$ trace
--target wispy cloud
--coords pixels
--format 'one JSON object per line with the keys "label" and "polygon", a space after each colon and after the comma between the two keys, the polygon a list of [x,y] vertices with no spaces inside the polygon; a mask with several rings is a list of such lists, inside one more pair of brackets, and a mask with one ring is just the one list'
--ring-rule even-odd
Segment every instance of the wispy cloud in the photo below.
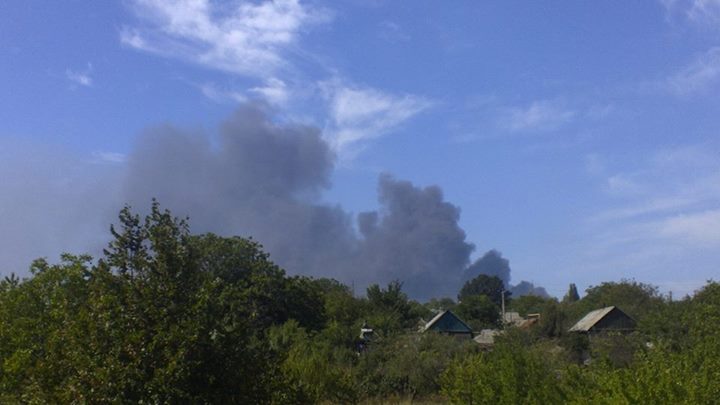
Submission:
{"label": "wispy cloud", "polygon": [[412,117],[431,106],[432,102],[426,98],[414,95],[395,95],[371,88],[348,85],[339,81],[335,80],[321,84],[330,106],[330,115],[331,121],[329,131],[330,142],[338,149],[344,149],[352,145],[384,135]]}
{"label": "wispy cloud", "polygon": [[260,3],[248,2],[212,2],[208,0],[136,0],[131,3],[142,23],[138,26],[122,28],[121,42],[130,47],[165,56],[179,58],[215,69],[252,77],[269,78],[279,69],[287,65],[283,53],[296,42],[304,27],[309,24],[327,20],[328,13],[302,5],[298,0],[278,0]]}
{"label": "wispy cloud", "polygon": [[613,277],[634,277],[640,279],[653,279],[664,288],[686,294],[703,284],[706,278],[716,270],[711,264],[720,259],[720,145],[705,143],[658,150],[644,157],[636,157],[631,164],[633,169],[612,170],[620,163],[616,159],[607,161],[594,154],[590,161],[592,175],[602,179],[601,189],[606,195],[598,199],[608,199],[601,206],[607,207],[590,218],[582,227],[582,236],[576,237],[580,244],[572,249],[578,254],[586,272],[602,272]]}
{"label": "wispy cloud", "polygon": [[267,79],[264,86],[259,86],[249,89],[249,92],[259,95],[272,104],[277,105],[284,105],[290,97],[290,93],[287,84],[282,80],[274,77]]}
{"label": "wispy cloud", "polygon": [[[302,64],[294,64],[293,55],[304,54],[297,44],[308,26],[327,22],[332,17],[328,11],[295,0],[214,2],[210,0],[131,0],[131,6],[140,19],[136,26],[124,26],[120,39],[126,46],[165,57],[182,60],[256,81],[255,85],[248,85],[241,90],[227,88],[206,82],[197,86],[203,95],[216,102],[243,102],[253,98],[259,98],[274,106],[287,107],[292,101],[304,98],[319,103],[327,110],[323,111],[327,138],[338,152],[347,152],[351,146],[358,147],[366,141],[387,134],[432,104],[427,98],[409,94],[396,94],[367,86],[359,86],[337,79],[318,79],[302,71]],[[396,40],[406,38],[397,24],[385,22],[382,29],[394,35]],[[331,67],[323,66],[326,70],[336,72]]]}
{"label": "wispy cloud", "polygon": [[228,102],[239,103],[247,101],[247,97],[241,92],[233,90],[221,88],[214,84],[210,83],[205,83],[196,85],[203,95],[209,99],[218,103],[226,103]]}
{"label": "wispy cloud", "polygon": [[665,271],[671,276],[673,266],[686,266],[689,261],[715,254],[720,247],[720,163],[716,146],[704,144],[661,150],[640,163],[640,168],[634,171],[617,173],[608,178],[608,185],[618,178],[629,179],[632,187],[607,187],[610,197],[616,200],[615,208],[605,210],[592,217],[588,223],[592,235],[587,251],[593,252],[597,260],[614,256],[617,263],[604,263],[652,271]]}
{"label": "wispy cloud", "polygon": [[716,29],[720,28],[720,0],[659,0],[663,5],[671,16],[677,14],[693,22],[712,27]]}
{"label": "wispy cloud", "polygon": [[708,20],[713,23],[717,23],[720,22],[720,0],[694,0],[688,12],[689,17],[697,21]]}
{"label": "wispy cloud", "polygon": [[516,107],[507,109],[502,115],[500,126],[507,130],[514,131],[551,130],[557,128],[572,121],[576,114],[576,112],[565,107],[561,102],[553,100],[541,100],[533,102],[528,106],[524,107]]}
{"label": "wispy cloud", "polygon": [[676,240],[680,240],[690,244],[694,244],[702,246],[712,246],[716,247],[720,246],[720,209],[715,209],[704,211],[682,214],[663,219],[657,223],[660,236]]}
{"label": "wispy cloud", "polygon": [[96,151],[92,153],[91,163],[108,164],[115,164],[124,163],[127,158],[125,154],[114,152]]}
{"label": "wispy cloud", "polygon": [[90,87],[94,84],[91,75],[93,69],[92,64],[88,63],[86,69],[78,71],[69,69],[66,69],[65,75],[67,79],[75,85],[78,85],[86,87]]}
{"label": "wispy cloud", "polygon": [[720,207],[720,160],[716,149],[707,145],[691,145],[658,151],[643,161],[639,169],[611,174],[605,180],[604,191],[623,202],[623,206],[605,211],[593,219],[602,221],[638,218],[644,220],[653,215],[663,217],[705,210],[709,207]]}
{"label": "wispy cloud", "polygon": [[687,95],[687,94],[706,90],[720,81],[720,47],[713,47],[703,54],[690,64],[677,73],[668,78],[666,84],[671,91],[679,95]]}
{"label": "wispy cloud", "polygon": [[379,23],[378,28],[378,36],[382,39],[386,41],[391,43],[395,43],[406,42],[411,40],[411,36],[398,24],[392,21],[386,20]]}

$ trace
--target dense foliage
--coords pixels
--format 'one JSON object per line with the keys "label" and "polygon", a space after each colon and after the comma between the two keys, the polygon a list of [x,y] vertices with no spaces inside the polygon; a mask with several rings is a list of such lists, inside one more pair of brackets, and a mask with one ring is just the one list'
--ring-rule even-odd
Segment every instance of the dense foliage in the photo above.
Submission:
{"label": "dense foliage", "polygon": [[[391,400],[466,403],[713,403],[720,394],[720,284],[710,282],[694,296],[676,302],[658,293],[655,287],[629,280],[592,286],[581,299],[573,285],[563,301],[533,296],[516,297],[506,302],[508,308],[523,315],[540,313],[540,323],[524,330],[507,326],[491,350],[472,341],[431,333],[418,333],[418,326],[441,310],[452,310],[474,328],[501,328],[498,301],[503,282],[494,277],[477,277],[466,284],[457,303],[441,296],[422,305],[406,297],[400,281],[368,287],[365,298],[356,297],[348,287],[334,280],[290,277],[273,264],[254,240],[190,234],[186,221],[175,218],[156,204],[144,220],[125,208],[120,214],[120,226],[112,228],[113,239],[97,263],[87,256],[63,255],[57,265],[40,258],[31,265],[31,276],[22,280],[12,276],[0,282],[0,403],[353,403]],[[628,335],[583,336],[566,332],[585,312],[606,305],[617,305],[638,321],[638,331]],[[361,325],[373,327],[375,333],[369,342],[359,339]]]}

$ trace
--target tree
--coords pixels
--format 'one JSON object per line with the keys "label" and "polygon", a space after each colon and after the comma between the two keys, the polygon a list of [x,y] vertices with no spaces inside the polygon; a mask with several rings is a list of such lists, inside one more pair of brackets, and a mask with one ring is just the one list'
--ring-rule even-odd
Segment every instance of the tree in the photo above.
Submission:
{"label": "tree", "polygon": [[417,318],[413,312],[413,308],[407,296],[402,290],[402,283],[396,280],[389,283],[385,289],[381,288],[376,284],[370,285],[367,289],[367,297],[370,314],[367,320],[369,321],[371,326],[385,333],[391,333],[396,332],[404,328],[412,327],[417,320]]}
{"label": "tree", "polygon": [[555,300],[551,298],[546,298],[535,295],[523,295],[509,301],[508,307],[512,310],[518,312],[522,316],[527,316],[527,314],[536,313],[543,313],[547,305]]}
{"label": "tree", "polygon": [[50,265],[44,259],[33,263],[31,279],[24,281],[10,279],[0,282],[0,403],[134,402],[141,403],[267,403],[291,389],[281,372],[282,353],[278,353],[269,344],[266,334],[271,327],[292,320],[310,332],[321,330],[326,323],[322,292],[310,280],[300,277],[287,278],[282,270],[272,263],[257,242],[237,237],[223,238],[211,234],[191,235],[186,221],[175,218],[154,201],[150,214],[142,220],[127,207],[120,212],[120,224],[111,228],[113,238],[96,266],[91,266],[89,257],[64,255],[59,265]]}
{"label": "tree", "polygon": [[441,377],[442,392],[449,398],[451,403],[476,404],[538,404],[563,403],[563,394],[560,388],[555,374],[548,363],[546,354],[533,351],[514,341],[502,342],[495,345],[493,351],[465,357],[452,363]]}
{"label": "tree", "polygon": [[71,390],[79,388],[77,369],[86,369],[92,361],[85,350],[88,332],[92,325],[88,312],[88,269],[90,260],[89,256],[76,256],[64,254],[59,264],[51,265],[44,259],[35,260],[31,267],[32,277],[21,281],[13,276],[0,282],[0,403],[69,403],[76,399]]}
{"label": "tree", "polygon": [[501,279],[497,277],[481,274],[473,279],[465,283],[458,294],[458,300],[461,301],[470,296],[477,295],[485,295],[496,305],[500,306],[502,301],[502,294],[505,293],[506,299],[511,294],[505,290],[504,285]]}
{"label": "tree", "polygon": [[666,298],[660,294],[657,287],[632,280],[622,280],[619,282],[605,282],[597,286],[592,286],[587,289],[584,297],[569,307],[570,314],[572,320],[577,321],[589,311],[609,306],[616,306],[640,323],[646,315],[661,309]]}
{"label": "tree", "polygon": [[560,337],[564,334],[566,327],[566,315],[561,306],[555,299],[549,301],[544,307],[540,319],[539,332],[541,336],[553,338]]}
{"label": "tree", "polygon": [[458,315],[465,321],[475,330],[479,330],[487,328],[496,328],[501,325],[500,312],[500,308],[496,305],[485,295],[472,295],[467,297],[458,304],[455,309]]}
{"label": "tree", "polygon": [[428,302],[424,304],[426,308],[433,312],[440,312],[446,310],[452,310],[457,305],[453,299],[445,297],[446,298],[431,298]]}
{"label": "tree", "polygon": [[577,289],[576,285],[572,282],[569,286],[568,292],[566,294],[563,299],[563,302],[568,303],[577,302],[580,298]]}

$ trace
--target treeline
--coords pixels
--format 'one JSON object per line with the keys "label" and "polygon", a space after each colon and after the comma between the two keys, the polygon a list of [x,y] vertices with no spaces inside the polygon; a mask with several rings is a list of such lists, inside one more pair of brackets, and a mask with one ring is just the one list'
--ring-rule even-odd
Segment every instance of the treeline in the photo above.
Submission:
{"label": "treeline", "polygon": [[[111,229],[113,240],[96,263],[86,256],[64,255],[58,265],[39,259],[31,265],[31,276],[22,280],[12,276],[0,282],[0,403],[353,403],[389,400],[467,403],[711,403],[720,397],[720,285],[710,282],[694,296],[676,302],[658,293],[656,288],[630,280],[590,288],[582,299],[572,287],[563,301],[531,296],[508,298],[508,308],[524,314],[541,313],[540,324],[527,330],[507,329],[490,351],[470,341],[430,333],[418,334],[418,327],[438,310],[451,309],[476,329],[501,327],[498,307],[503,284],[496,277],[480,276],[466,284],[459,293],[460,302],[444,297],[422,304],[407,298],[400,282],[369,286],[364,297],[358,297],[346,286],[334,280],[287,276],[253,240],[190,234],[187,222],[176,218],[155,203],[145,219],[125,208],[120,214],[120,225]],[[640,322],[637,333],[589,339],[565,331],[587,311],[615,304]],[[364,323],[375,329],[374,339],[363,347],[358,335]]]}

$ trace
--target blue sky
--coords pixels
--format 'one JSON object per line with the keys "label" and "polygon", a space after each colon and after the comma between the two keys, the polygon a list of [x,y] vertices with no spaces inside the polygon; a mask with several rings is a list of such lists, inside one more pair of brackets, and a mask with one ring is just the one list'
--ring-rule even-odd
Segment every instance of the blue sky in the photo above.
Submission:
{"label": "blue sky", "polygon": [[571,281],[581,287],[631,277],[679,295],[688,293],[718,274],[720,248],[720,0],[675,0],[632,2],[409,1],[403,2],[376,0],[248,2],[130,0],[113,2],[71,1],[62,2],[4,1],[0,7],[0,225],[5,228],[4,275],[38,256],[56,257],[60,251],[94,251],[108,224],[99,220],[122,204],[118,182],[140,134],[163,123],[211,134],[242,102],[265,102],[277,123],[300,123],[318,128],[337,156],[329,187],[320,198],[353,214],[377,208],[378,175],[386,172],[420,186],[439,185],[447,201],[461,208],[460,224],[475,247],[474,258],[494,247],[510,260],[515,281],[526,278],[561,296]]}

